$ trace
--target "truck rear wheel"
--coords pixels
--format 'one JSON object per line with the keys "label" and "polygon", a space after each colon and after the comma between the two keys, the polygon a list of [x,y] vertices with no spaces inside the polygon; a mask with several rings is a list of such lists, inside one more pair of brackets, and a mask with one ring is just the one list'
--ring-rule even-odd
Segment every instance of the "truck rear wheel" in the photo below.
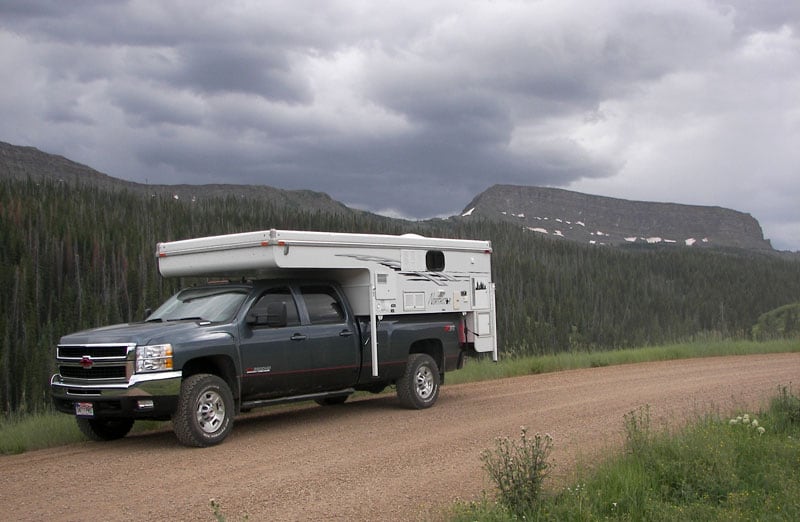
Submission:
{"label": "truck rear wheel", "polygon": [[438,398],[440,381],[439,370],[433,358],[426,354],[411,354],[409,358],[404,374],[397,383],[397,394],[402,406],[413,409],[423,409],[432,406]]}
{"label": "truck rear wheel", "polygon": [[178,440],[184,445],[196,447],[205,447],[220,443],[227,437],[233,425],[234,403],[232,394],[226,382],[219,377],[209,374],[198,374],[186,378],[182,384],[177,410],[173,416],[173,427]]}
{"label": "truck rear wheel", "polygon": [[81,432],[88,438],[95,441],[107,441],[119,439],[125,437],[130,431],[134,423],[134,419],[100,419],[76,417],[77,424]]}

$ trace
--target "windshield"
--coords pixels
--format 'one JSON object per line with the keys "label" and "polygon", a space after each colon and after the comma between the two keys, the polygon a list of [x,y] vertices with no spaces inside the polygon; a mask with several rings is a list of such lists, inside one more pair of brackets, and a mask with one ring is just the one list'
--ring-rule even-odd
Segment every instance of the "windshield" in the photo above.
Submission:
{"label": "windshield", "polygon": [[247,289],[226,287],[227,288],[195,288],[183,290],[169,299],[147,318],[147,321],[164,321],[197,320],[215,322],[226,322],[230,321],[248,294]]}

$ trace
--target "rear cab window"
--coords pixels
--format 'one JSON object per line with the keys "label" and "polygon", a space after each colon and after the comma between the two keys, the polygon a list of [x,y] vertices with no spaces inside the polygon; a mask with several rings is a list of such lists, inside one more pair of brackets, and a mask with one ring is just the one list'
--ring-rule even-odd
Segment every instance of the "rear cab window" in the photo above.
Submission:
{"label": "rear cab window", "polygon": [[342,302],[337,293],[332,287],[325,285],[305,285],[300,288],[309,318],[310,324],[334,324],[346,322],[346,313]]}

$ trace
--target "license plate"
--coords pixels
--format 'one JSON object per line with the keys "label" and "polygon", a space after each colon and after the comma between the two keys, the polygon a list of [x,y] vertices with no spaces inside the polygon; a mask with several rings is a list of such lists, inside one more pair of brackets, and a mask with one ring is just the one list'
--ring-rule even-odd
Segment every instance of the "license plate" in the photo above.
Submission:
{"label": "license plate", "polygon": [[83,417],[94,417],[93,407],[93,403],[87,402],[76,402],[74,406],[75,406],[75,412],[76,416]]}

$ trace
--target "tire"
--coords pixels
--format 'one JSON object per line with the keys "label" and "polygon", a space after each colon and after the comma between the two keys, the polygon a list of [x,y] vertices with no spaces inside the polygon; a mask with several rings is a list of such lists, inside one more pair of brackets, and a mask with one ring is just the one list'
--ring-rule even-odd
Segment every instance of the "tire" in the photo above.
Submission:
{"label": "tire", "polygon": [[77,424],[80,431],[89,439],[95,441],[109,441],[119,439],[125,437],[130,431],[134,423],[134,419],[101,419],[76,417]]}
{"label": "tire", "polygon": [[401,404],[405,407],[412,409],[422,409],[431,407],[438,399],[440,383],[440,377],[438,368],[433,358],[426,354],[411,354],[409,358],[404,374],[397,383],[397,394]]}
{"label": "tire", "polygon": [[325,398],[315,399],[315,402],[321,406],[329,406],[340,405],[346,402],[350,395],[338,395],[340,396],[323,397]]}
{"label": "tire", "polygon": [[219,377],[209,374],[197,374],[184,379],[181,385],[181,390],[177,409],[173,417],[173,429],[180,443],[193,447],[205,447],[219,444],[227,437],[233,427],[234,403],[233,396],[226,382]]}

